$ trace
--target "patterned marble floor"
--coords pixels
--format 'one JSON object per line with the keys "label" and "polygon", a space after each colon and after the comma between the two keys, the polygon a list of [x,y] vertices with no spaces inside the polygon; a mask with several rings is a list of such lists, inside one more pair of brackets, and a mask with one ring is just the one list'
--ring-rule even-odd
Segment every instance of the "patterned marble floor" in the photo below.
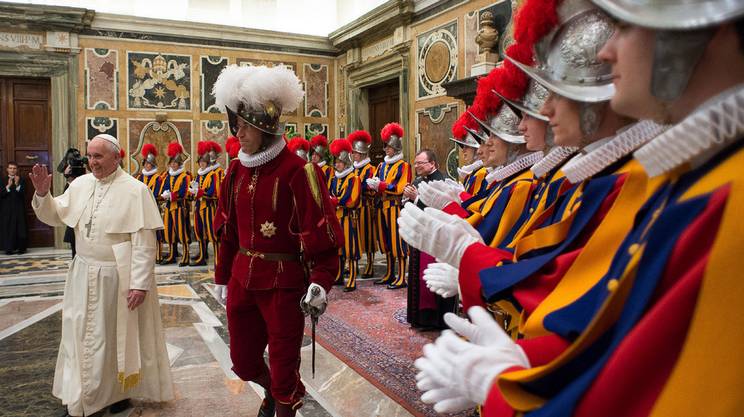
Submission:
{"label": "patterned marble floor", "polygon": [[[212,273],[205,267],[157,266],[156,273],[161,311],[178,400],[165,404],[135,403],[135,407],[116,416],[249,416],[254,414],[261,400],[258,387],[240,381],[231,370],[224,308],[213,296]],[[60,333],[61,299],[69,256],[68,251],[34,251],[21,257],[0,257],[0,415],[11,417],[60,415],[64,411],[58,400],[51,395],[51,385]],[[329,344],[330,338],[317,345],[315,378],[311,377],[310,366],[311,345],[307,336],[302,353],[303,359],[300,373],[309,393],[300,414],[305,417],[350,416],[356,417],[430,415],[431,411],[397,403],[401,396],[389,396],[378,375],[376,379],[356,371],[361,367]],[[386,309],[391,311],[389,325],[396,328],[403,326],[397,313],[405,309],[405,291],[388,291],[381,288],[379,296],[384,296]],[[360,282],[361,289],[355,293],[332,292],[332,299],[338,300],[340,307],[362,296],[371,286],[371,282]],[[411,357],[431,337],[402,333],[404,338],[413,337],[405,345]],[[332,329],[330,316],[318,333]],[[374,266],[379,276],[384,270],[384,264],[378,262]]]}

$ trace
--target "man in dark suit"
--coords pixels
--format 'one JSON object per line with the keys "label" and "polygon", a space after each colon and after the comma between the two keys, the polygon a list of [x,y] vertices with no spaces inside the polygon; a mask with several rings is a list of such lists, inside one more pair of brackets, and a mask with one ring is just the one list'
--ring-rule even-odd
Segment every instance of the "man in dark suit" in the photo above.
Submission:
{"label": "man in dark suit", "polygon": [[[453,311],[456,299],[452,298],[446,299],[430,291],[423,280],[423,272],[429,264],[436,261],[432,256],[415,249],[411,248],[410,254],[407,320],[413,328],[430,329],[437,329],[446,328],[442,318],[446,312]],[[435,153],[429,149],[422,149],[417,154],[414,161],[414,167],[417,176],[414,181],[404,189],[404,196],[422,208],[426,207],[418,198],[417,188],[422,182],[437,181],[444,181],[445,177],[438,169],[438,164]]]}

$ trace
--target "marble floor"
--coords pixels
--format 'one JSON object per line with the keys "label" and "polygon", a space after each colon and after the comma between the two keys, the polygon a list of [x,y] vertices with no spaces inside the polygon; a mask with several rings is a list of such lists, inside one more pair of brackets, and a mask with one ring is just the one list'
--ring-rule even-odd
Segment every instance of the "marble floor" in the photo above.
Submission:
{"label": "marble floor", "polygon": [[[212,273],[208,267],[156,266],[156,276],[166,341],[173,374],[177,400],[164,404],[133,403],[135,407],[116,416],[254,416],[261,401],[262,391],[252,384],[244,383],[231,370],[224,307],[214,297]],[[50,394],[60,333],[61,304],[69,251],[49,250],[34,250],[22,256],[0,256],[0,415],[10,417],[33,416],[50,417],[60,415],[65,411],[59,401]],[[344,361],[349,359],[320,344],[316,344],[316,375],[311,377],[311,339],[306,336],[302,353],[301,376],[309,394],[299,415],[306,417],[345,416],[354,417],[432,415],[433,411],[422,412],[385,393],[378,381],[367,379]],[[392,312],[405,308],[405,291],[383,291]],[[428,336],[415,341],[413,350],[420,349],[420,344],[432,338]],[[380,275],[384,269],[384,262],[374,265]],[[333,291],[334,297],[345,297],[342,291]],[[360,282],[360,295],[365,285],[371,287],[370,283]],[[406,326],[393,320],[391,326]]]}

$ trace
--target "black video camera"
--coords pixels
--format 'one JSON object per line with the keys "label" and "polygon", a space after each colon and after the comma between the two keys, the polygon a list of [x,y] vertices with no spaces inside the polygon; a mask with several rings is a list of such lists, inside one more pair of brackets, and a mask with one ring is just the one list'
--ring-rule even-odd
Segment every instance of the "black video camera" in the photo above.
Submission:
{"label": "black video camera", "polygon": [[[86,169],[88,162],[87,158],[81,155],[80,151],[74,147],[67,150],[64,158],[58,163],[57,171],[63,174],[67,178],[75,178],[86,174]],[[69,171],[66,169],[69,167]]]}

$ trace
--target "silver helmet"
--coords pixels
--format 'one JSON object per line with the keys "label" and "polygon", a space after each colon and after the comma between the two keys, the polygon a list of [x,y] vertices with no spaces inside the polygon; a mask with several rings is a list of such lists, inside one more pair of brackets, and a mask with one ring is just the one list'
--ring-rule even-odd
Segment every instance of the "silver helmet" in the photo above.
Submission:
{"label": "silver helmet", "polygon": [[651,91],[652,95],[664,101],[676,100],[686,88],[693,71],[703,54],[714,32],[713,27],[740,17],[744,15],[744,1],[740,0],[591,0],[598,6],[616,19],[639,26],[657,30],[654,48],[654,59],[652,69]]}
{"label": "silver helmet", "polygon": [[520,121],[518,117],[508,105],[501,105],[497,114],[489,120],[489,124],[481,120],[470,112],[471,117],[480,125],[483,130],[507,142],[514,144],[523,144],[526,142],[518,127]]}
{"label": "silver helmet", "polygon": [[477,149],[480,147],[481,143],[488,139],[480,134],[481,133],[472,129],[465,127],[466,131],[466,135],[462,138],[451,138],[449,139],[462,147],[467,147]]}
{"label": "silver helmet", "polygon": [[548,89],[564,97],[581,102],[599,102],[608,101],[614,94],[615,90],[612,82],[611,65],[599,59],[597,54],[614,32],[614,25],[610,17],[584,0],[565,0],[559,11],[560,26],[541,43],[548,45],[545,54],[544,64],[537,67],[528,66],[507,56],[508,59],[532,78]]}
{"label": "silver helmet", "polygon": [[530,78],[525,94],[521,100],[511,100],[505,97],[495,90],[491,91],[504,101],[518,110],[534,118],[545,121],[550,120],[545,116],[540,114],[540,110],[547,99],[549,94],[545,88],[537,82],[531,79]]}

